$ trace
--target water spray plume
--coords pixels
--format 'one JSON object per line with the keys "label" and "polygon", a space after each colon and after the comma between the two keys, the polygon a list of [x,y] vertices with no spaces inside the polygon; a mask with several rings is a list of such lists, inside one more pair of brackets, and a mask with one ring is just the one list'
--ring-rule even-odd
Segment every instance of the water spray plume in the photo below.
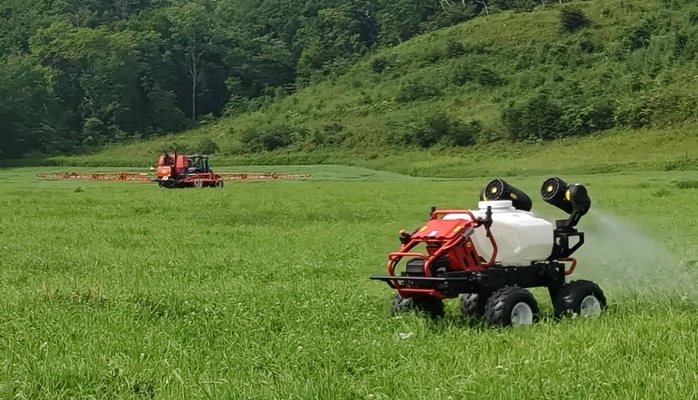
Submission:
{"label": "water spray plume", "polygon": [[694,302],[698,302],[698,275],[688,269],[683,261],[665,247],[663,243],[647,234],[630,222],[600,210],[591,208],[584,227],[586,244],[578,251],[577,256],[584,267],[577,270],[580,277],[604,281],[615,290],[629,294],[654,294],[689,299]]}

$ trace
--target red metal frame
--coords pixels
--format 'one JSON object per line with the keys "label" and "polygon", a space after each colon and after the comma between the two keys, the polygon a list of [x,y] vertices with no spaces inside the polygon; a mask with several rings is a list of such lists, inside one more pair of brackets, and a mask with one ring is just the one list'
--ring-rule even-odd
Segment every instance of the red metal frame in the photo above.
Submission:
{"label": "red metal frame", "polygon": [[74,173],[37,174],[37,178],[52,179],[64,179],[87,180],[100,180],[123,181],[144,181],[151,182],[152,180],[146,173],[128,172],[100,173]]}
{"label": "red metal frame", "polygon": [[274,173],[266,172],[268,173],[217,173],[223,180],[262,180],[285,179],[295,179],[311,177],[311,174],[296,174]]}
{"label": "red metal frame", "polygon": [[[94,173],[90,172],[84,173],[65,173],[43,174],[37,174],[36,177],[43,179],[61,179],[86,180],[132,181],[153,182],[148,173],[128,172],[100,173]],[[216,174],[208,173],[199,173],[182,179],[183,182],[190,182],[197,179],[202,179],[208,181],[216,180],[229,181],[264,180],[287,179],[295,179],[308,178],[312,176],[311,174],[295,174],[273,173],[220,173]]]}
{"label": "red metal frame", "polygon": [[[461,270],[470,272],[483,270],[492,267],[496,259],[498,247],[488,225],[484,225],[493,250],[489,261],[482,263],[472,240],[472,231],[477,228],[476,224],[477,220],[471,211],[464,209],[443,209],[433,211],[430,220],[414,232],[408,242],[402,245],[400,251],[388,253],[387,271],[390,276],[395,276],[395,265],[404,257],[418,257],[424,260],[424,273],[426,277],[432,277],[430,269],[431,263],[446,254],[449,258],[451,267],[456,270]],[[393,284],[400,295],[404,298],[419,294],[423,294],[443,299],[449,297],[438,291],[433,289],[404,288],[396,280],[392,280]],[[470,215],[470,220],[464,219],[445,220],[437,218],[441,215],[458,213]],[[416,252],[409,252],[412,248],[423,243],[427,244],[427,254]],[[431,244],[442,244],[436,250]]]}
{"label": "red metal frame", "polygon": [[[147,173],[127,172],[101,173],[94,173],[90,172],[84,173],[65,173],[43,174],[37,174],[35,177],[45,179],[62,179],[85,180],[101,180],[124,181],[135,181],[152,182],[152,178]],[[312,174],[297,174],[275,173],[217,173],[218,179],[225,181],[267,180],[286,179],[299,179],[312,177]],[[210,175],[206,173],[196,175],[202,180],[201,175]],[[204,179],[212,179],[210,176]],[[190,176],[195,178],[195,175]]]}

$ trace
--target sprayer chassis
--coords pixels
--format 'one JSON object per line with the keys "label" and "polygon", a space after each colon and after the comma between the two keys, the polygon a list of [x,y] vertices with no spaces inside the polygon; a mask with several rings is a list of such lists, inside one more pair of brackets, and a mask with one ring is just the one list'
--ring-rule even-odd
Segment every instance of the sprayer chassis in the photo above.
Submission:
{"label": "sprayer chassis", "polygon": [[[428,277],[416,270],[421,269],[423,264],[419,258],[414,258],[408,261],[407,270],[399,276],[391,275],[371,276],[370,279],[385,281],[392,289],[397,289],[402,298],[407,298],[417,296],[429,296],[441,299],[454,298],[461,294],[478,294],[486,298],[499,289],[509,286],[516,286],[524,288],[547,287],[552,299],[565,283],[565,275],[571,273],[572,267],[568,273],[563,262],[535,262],[528,266],[503,266],[495,265],[489,268],[474,272],[462,271],[451,271]],[[395,285],[393,281],[402,281],[399,287]]]}

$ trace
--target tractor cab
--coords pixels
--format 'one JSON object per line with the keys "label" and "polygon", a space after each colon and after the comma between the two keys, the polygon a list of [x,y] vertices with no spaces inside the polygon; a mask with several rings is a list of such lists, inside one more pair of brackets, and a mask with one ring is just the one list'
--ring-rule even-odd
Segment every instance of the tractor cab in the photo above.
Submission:
{"label": "tractor cab", "polygon": [[209,167],[209,160],[208,156],[202,155],[193,155],[191,156],[187,156],[188,167],[187,171],[189,174],[204,173],[212,173],[212,171]]}

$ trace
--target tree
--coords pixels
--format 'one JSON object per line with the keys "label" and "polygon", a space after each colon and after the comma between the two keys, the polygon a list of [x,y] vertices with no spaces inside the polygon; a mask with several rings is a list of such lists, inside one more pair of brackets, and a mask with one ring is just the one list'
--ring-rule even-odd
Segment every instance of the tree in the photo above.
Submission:
{"label": "tree", "polygon": [[167,10],[166,14],[172,25],[170,29],[174,49],[177,54],[178,61],[184,65],[191,78],[191,118],[195,122],[197,114],[196,107],[199,84],[205,76],[205,57],[210,53],[214,52],[216,47],[216,23],[211,17],[211,12],[203,5],[193,2],[177,2]]}
{"label": "tree", "polygon": [[69,149],[62,137],[66,128],[61,119],[58,99],[50,88],[51,71],[46,68],[38,66],[27,56],[14,53],[4,55],[0,61],[0,127],[0,158],[17,158],[33,151],[57,151]]}
{"label": "tree", "polygon": [[143,67],[138,51],[142,41],[148,39],[148,35],[143,34],[139,35],[133,31],[110,32],[105,26],[97,29],[74,27],[64,21],[56,21],[46,28],[39,31],[30,39],[30,46],[33,54],[37,61],[53,70],[56,76],[55,91],[65,103],[69,126],[73,132],[82,131],[82,136],[76,133],[74,140],[81,141],[88,136],[97,143],[112,141],[142,130],[148,125],[148,120],[140,78]]}

